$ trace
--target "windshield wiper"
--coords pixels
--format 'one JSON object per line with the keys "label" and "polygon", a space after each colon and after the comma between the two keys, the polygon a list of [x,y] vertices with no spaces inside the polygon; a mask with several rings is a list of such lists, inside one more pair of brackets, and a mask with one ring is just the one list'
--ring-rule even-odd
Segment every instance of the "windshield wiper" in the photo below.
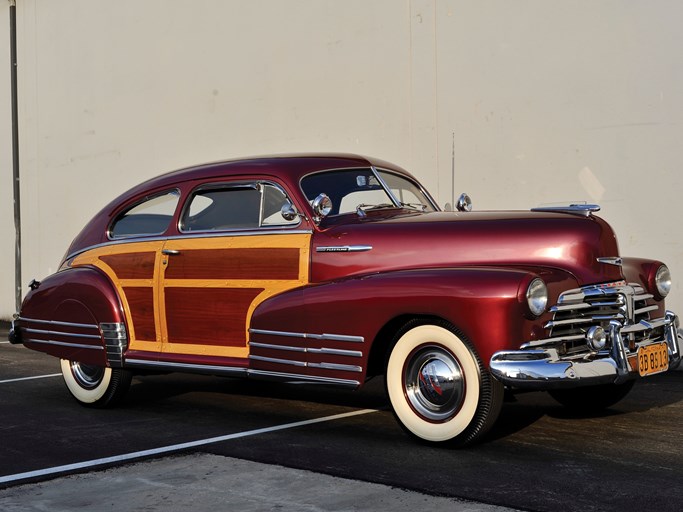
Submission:
{"label": "windshield wiper", "polygon": [[356,212],[359,217],[365,217],[366,215],[365,210],[370,210],[386,208],[396,208],[396,206],[392,203],[368,204],[362,203],[356,206]]}
{"label": "windshield wiper", "polygon": [[426,210],[427,206],[427,205],[420,203],[400,203],[402,207],[405,207],[410,208],[424,212]]}

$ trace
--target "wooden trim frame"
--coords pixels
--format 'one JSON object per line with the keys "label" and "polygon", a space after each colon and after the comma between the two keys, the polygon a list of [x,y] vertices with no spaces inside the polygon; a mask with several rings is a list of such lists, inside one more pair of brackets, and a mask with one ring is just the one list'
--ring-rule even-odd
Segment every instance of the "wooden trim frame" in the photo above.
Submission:
{"label": "wooden trim frame", "polygon": [[248,236],[217,236],[178,238],[163,241],[135,242],[102,246],[83,253],[74,259],[73,266],[92,265],[103,271],[111,280],[119,294],[129,328],[129,349],[137,351],[176,354],[244,358],[249,356],[249,328],[254,309],[266,299],[309,282],[310,251],[311,233],[283,233],[256,234]]}

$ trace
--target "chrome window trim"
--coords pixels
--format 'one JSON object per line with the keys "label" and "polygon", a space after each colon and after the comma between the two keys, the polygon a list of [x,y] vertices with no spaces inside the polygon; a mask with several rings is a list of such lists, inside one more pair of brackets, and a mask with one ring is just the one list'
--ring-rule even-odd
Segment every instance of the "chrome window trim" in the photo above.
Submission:
{"label": "chrome window trim", "polygon": [[66,256],[65,261],[73,258],[88,251],[112,245],[137,243],[140,242],[149,242],[185,239],[192,238],[208,238],[223,237],[252,236],[257,235],[261,236],[274,235],[313,234],[311,229],[288,230],[283,228],[277,229],[269,228],[268,230],[256,230],[228,232],[227,231],[213,232],[193,232],[190,234],[186,234],[167,236],[158,236],[144,237],[132,239],[117,239],[85,247]]}
{"label": "chrome window trim", "polygon": [[384,179],[380,176],[377,168],[372,164],[371,169],[376,178],[390,198],[396,207],[401,207],[401,203],[387,184]]}
{"label": "chrome window trim", "polygon": [[[262,222],[261,216],[263,201],[263,196],[262,185],[269,185],[279,189],[291,204],[295,205],[290,196],[280,184],[268,180],[258,179],[260,180],[216,182],[203,183],[190,191],[186,200],[185,200],[177,221],[177,229],[179,233],[188,235],[202,233],[224,233],[239,232],[245,229],[255,231],[250,228],[245,228],[205,230],[199,230],[187,231],[182,228],[182,224],[189,209],[193,198],[200,192],[207,190],[224,189],[247,190],[251,189],[261,192],[259,218],[259,226]],[[299,217],[299,222],[295,224],[281,226],[280,229],[294,229],[299,227],[302,222],[301,217]],[[274,228],[269,226],[264,228],[259,228],[258,231],[272,229]]]}
{"label": "chrome window trim", "polygon": [[347,342],[360,343],[364,343],[364,337],[360,336],[333,334],[318,334],[304,333],[280,331],[256,329],[250,328],[249,331],[252,334],[257,334],[300,338],[322,340]]}

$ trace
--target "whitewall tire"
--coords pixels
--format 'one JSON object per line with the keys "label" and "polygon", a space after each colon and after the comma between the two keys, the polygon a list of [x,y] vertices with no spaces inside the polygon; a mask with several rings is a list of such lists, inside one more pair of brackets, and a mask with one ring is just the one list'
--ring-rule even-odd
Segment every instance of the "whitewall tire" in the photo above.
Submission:
{"label": "whitewall tire", "polygon": [[104,407],[112,405],[123,397],[129,388],[132,376],[130,372],[126,370],[95,366],[65,359],[61,359],[61,370],[66,386],[75,399],[83,405],[93,407]]}
{"label": "whitewall tire", "polygon": [[386,371],[386,382],[387,392],[397,419],[408,432],[423,440],[431,442],[447,442],[461,446],[470,443],[485,433],[495,421],[502,404],[503,386],[491,376],[483,366],[468,340],[451,325],[445,322],[426,323],[415,320],[407,324],[398,334],[388,359]]}

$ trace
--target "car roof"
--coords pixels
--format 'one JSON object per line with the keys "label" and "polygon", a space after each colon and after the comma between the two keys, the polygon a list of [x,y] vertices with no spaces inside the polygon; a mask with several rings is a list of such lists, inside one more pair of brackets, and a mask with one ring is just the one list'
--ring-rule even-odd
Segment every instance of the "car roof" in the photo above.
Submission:
{"label": "car roof", "polygon": [[339,153],[304,153],[300,154],[285,154],[233,159],[221,161],[184,168],[157,176],[138,185],[128,191],[114,201],[118,204],[125,201],[127,197],[134,196],[142,192],[171,186],[183,182],[216,178],[255,174],[276,176],[292,183],[297,183],[305,175],[321,170],[341,168],[351,168],[361,166],[378,166],[400,171],[408,175],[406,171],[395,165],[378,159],[353,154]]}
{"label": "car roof", "polygon": [[124,192],[112,200],[97,214],[90,220],[73,241],[67,255],[85,247],[106,241],[106,230],[112,217],[143,196],[156,193],[164,189],[179,188],[185,183],[224,178],[259,176],[271,176],[277,178],[294,189],[298,189],[298,183],[303,176],[315,172],[324,170],[375,166],[403,173],[407,176],[412,177],[409,173],[400,167],[379,159],[354,154],[340,153],[302,153],[261,156],[226,160],[179,169],[147,180]]}

